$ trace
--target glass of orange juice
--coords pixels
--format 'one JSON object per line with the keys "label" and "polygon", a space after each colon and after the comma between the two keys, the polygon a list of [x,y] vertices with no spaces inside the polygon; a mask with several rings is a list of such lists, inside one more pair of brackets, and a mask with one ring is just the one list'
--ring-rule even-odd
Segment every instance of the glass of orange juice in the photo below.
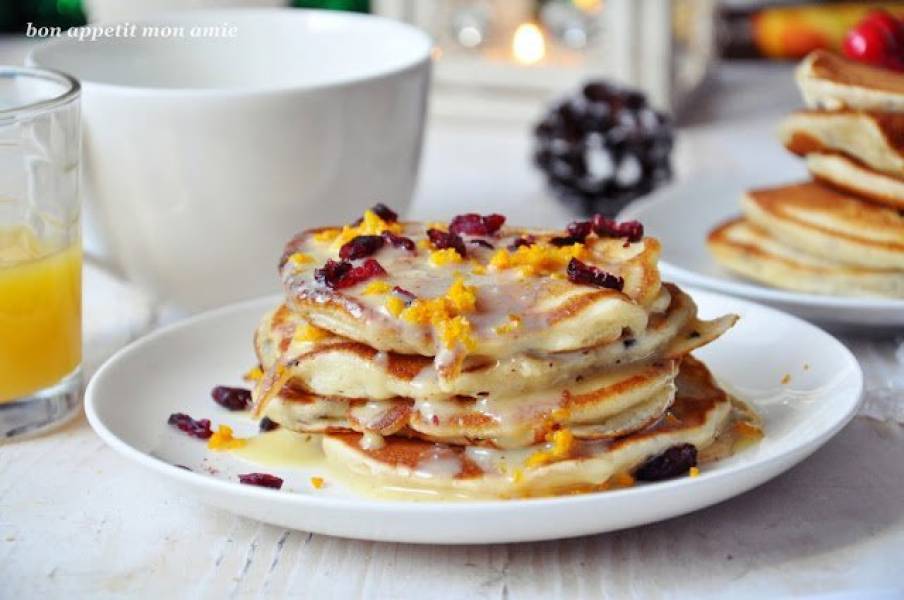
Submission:
{"label": "glass of orange juice", "polygon": [[81,393],[81,254],[79,184],[80,129],[79,82],[64,74],[40,69],[0,66],[0,441],[46,429],[74,414],[79,409]]}

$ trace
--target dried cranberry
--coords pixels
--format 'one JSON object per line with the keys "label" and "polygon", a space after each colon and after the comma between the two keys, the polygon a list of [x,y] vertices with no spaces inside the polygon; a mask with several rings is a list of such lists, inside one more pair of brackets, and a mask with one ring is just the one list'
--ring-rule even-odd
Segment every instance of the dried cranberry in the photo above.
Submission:
{"label": "dried cranberry", "polygon": [[205,419],[195,420],[188,415],[183,413],[172,413],[168,419],[168,424],[172,425],[190,436],[202,439],[207,439],[211,437],[213,433],[210,427],[211,423],[209,419]]}
{"label": "dried cranberry", "polygon": [[245,410],[251,405],[252,399],[250,390],[244,388],[221,386],[217,386],[212,389],[211,394],[212,399],[218,404],[231,411],[238,411]]}
{"label": "dried cranberry", "polygon": [[407,237],[397,235],[388,231],[384,231],[382,234],[384,240],[394,247],[401,248],[409,252],[416,253],[416,246],[413,240]]}
{"label": "dried cranberry", "polygon": [[240,483],[276,489],[280,489],[283,483],[282,479],[273,475],[262,473],[250,473],[246,474],[241,474],[238,476]]}
{"label": "dried cranberry", "polygon": [[592,229],[599,237],[625,237],[631,242],[636,242],[641,240],[644,235],[644,229],[642,224],[637,221],[628,221],[619,223],[612,219],[607,218],[599,214],[595,214],[592,219]]}
{"label": "dried cranberry", "polygon": [[388,274],[383,267],[375,259],[367,259],[363,264],[351,270],[345,279],[355,279],[348,285],[354,285],[370,278]]}
{"label": "dried cranberry", "polygon": [[471,244],[489,249],[494,249],[494,246],[489,242],[485,240],[481,239],[473,239],[468,241]]}
{"label": "dried cranberry", "polygon": [[559,237],[554,237],[549,240],[549,244],[558,247],[570,246],[578,243],[582,243],[585,238],[576,238],[572,236],[561,236]]}
{"label": "dried cranberry", "polygon": [[354,260],[371,256],[383,247],[384,243],[384,238],[378,235],[366,235],[362,236],[358,236],[346,243],[340,248],[339,257],[343,260]]}
{"label": "dried cranberry", "polygon": [[496,214],[492,214],[484,216],[474,213],[470,213],[457,216],[450,223],[449,231],[454,234],[481,235],[492,235],[498,231],[502,226],[506,219],[503,215]]}
{"label": "dried cranberry", "polygon": [[454,233],[449,233],[434,229],[428,229],[427,234],[433,246],[438,249],[453,248],[461,257],[466,257],[467,253],[464,242],[460,236]]}
{"label": "dried cranberry", "polygon": [[332,289],[342,289],[356,285],[370,278],[387,274],[381,265],[374,259],[366,259],[362,265],[354,267],[347,261],[338,262],[331,259],[320,269],[316,269],[314,274],[315,280]]}
{"label": "dried cranberry", "polygon": [[[385,222],[396,222],[398,219],[398,215],[392,210],[382,203],[378,203],[369,209],[376,215]],[[351,224],[354,226],[359,226],[363,221],[363,217],[360,217]]]}
{"label": "dried cranberry", "polygon": [[697,465],[697,448],[691,444],[681,444],[671,447],[661,454],[649,459],[638,468],[634,473],[636,480],[651,481],[657,481],[674,477],[687,473],[689,469]]}
{"label": "dried cranberry", "polygon": [[272,431],[279,428],[279,424],[267,417],[263,417],[259,423],[259,431],[263,432],[267,432]]}
{"label": "dried cranberry", "polygon": [[394,286],[393,290],[396,294],[405,298],[407,302],[413,301],[417,298],[415,294],[399,286]]}
{"label": "dried cranberry", "polygon": [[508,247],[508,249],[514,251],[521,247],[529,247],[535,244],[535,238],[531,235],[527,235],[529,236],[520,237],[514,240]]}
{"label": "dried cranberry", "polygon": [[382,203],[378,203],[371,208],[372,213],[373,212],[385,222],[398,222],[398,214]]}
{"label": "dried cranberry", "polygon": [[314,276],[315,280],[331,288],[335,288],[337,283],[353,268],[352,264],[346,261],[336,261],[329,259],[323,267],[314,271]]}
{"label": "dried cranberry", "polygon": [[609,273],[591,265],[586,264],[576,258],[572,258],[567,267],[567,277],[572,283],[588,285],[621,291],[624,286],[624,281],[622,277]]}
{"label": "dried cranberry", "polygon": [[592,224],[588,221],[576,221],[569,224],[566,229],[569,236],[579,241],[585,240],[590,234],[592,230]]}

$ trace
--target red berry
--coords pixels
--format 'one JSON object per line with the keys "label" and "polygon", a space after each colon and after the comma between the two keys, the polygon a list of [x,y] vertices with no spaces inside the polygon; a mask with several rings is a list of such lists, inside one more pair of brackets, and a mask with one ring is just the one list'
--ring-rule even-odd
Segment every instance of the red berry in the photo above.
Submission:
{"label": "red berry", "polygon": [[332,289],[341,289],[354,286],[370,278],[387,274],[381,265],[374,259],[366,259],[362,265],[355,267],[347,261],[335,261],[331,259],[320,269],[315,270],[314,274],[315,280]]}
{"label": "red berry", "polygon": [[592,230],[592,224],[588,221],[576,221],[569,224],[566,229],[569,236],[578,240],[578,241],[582,241],[588,237]]}
{"label": "red berry", "polygon": [[884,31],[874,27],[860,25],[848,32],[843,43],[843,50],[846,56],[858,61],[879,66],[884,64],[886,57],[888,38]]}
{"label": "red berry", "polygon": [[461,257],[466,257],[467,253],[464,242],[460,236],[451,232],[445,232],[435,229],[428,229],[427,233],[432,245],[437,249],[453,248]]}
{"label": "red berry", "polygon": [[569,263],[566,270],[568,279],[573,283],[593,286],[621,291],[624,286],[624,281],[622,277],[609,273],[591,265],[586,264],[576,258],[572,258]]}
{"label": "red berry", "polygon": [[416,295],[409,291],[399,286],[393,286],[393,292],[405,299],[406,305],[417,299]]}
{"label": "red berry", "polygon": [[570,236],[560,236],[558,237],[554,237],[549,240],[550,245],[558,247],[570,246],[578,243],[582,243],[585,238],[578,238]]}
{"label": "red berry", "polygon": [[470,213],[457,216],[450,223],[449,231],[454,234],[479,235],[492,235],[498,231],[502,226],[506,219],[503,215],[496,214],[492,214],[484,216],[474,213]]}
{"label": "red berry", "polygon": [[213,433],[210,427],[210,419],[205,419],[195,420],[186,414],[180,413],[172,413],[168,419],[168,423],[192,437],[203,439],[207,439],[211,437]]}
{"label": "red berry", "polygon": [[533,235],[529,235],[524,237],[520,237],[514,240],[508,247],[509,250],[514,251],[521,247],[529,247],[535,244],[536,241]]}
{"label": "red berry", "polygon": [[646,481],[658,481],[686,474],[690,468],[697,465],[697,449],[694,445],[685,443],[671,447],[661,454],[650,458],[635,471],[634,475],[637,480]]}
{"label": "red berry", "polygon": [[240,483],[245,484],[271,488],[276,489],[280,489],[283,483],[282,479],[273,475],[262,473],[251,473],[247,474],[241,474],[238,476]]}
{"label": "red berry", "polygon": [[644,229],[642,224],[637,221],[628,221],[620,223],[596,213],[592,219],[592,227],[594,232],[600,237],[623,237],[627,238],[629,242],[636,242],[641,240],[644,235]]}
{"label": "red berry", "polygon": [[388,231],[384,231],[381,236],[392,246],[398,248],[402,248],[409,252],[414,253],[416,252],[416,246],[413,240],[407,237],[397,235]]}
{"label": "red berry", "polygon": [[265,416],[260,420],[259,425],[259,430],[262,432],[268,432],[279,428],[280,427],[278,423]]}
{"label": "red berry", "polygon": [[384,238],[378,235],[365,235],[355,237],[341,247],[339,253],[339,257],[343,260],[353,260],[371,256],[383,247],[385,241]]}
{"label": "red berry", "polygon": [[348,272],[353,268],[352,264],[346,261],[336,261],[329,259],[323,267],[314,271],[314,276],[315,280],[335,290],[337,285]]}
{"label": "red berry", "polygon": [[494,249],[493,244],[483,239],[476,238],[478,239],[472,239],[468,242],[473,245],[482,247],[488,249]]}
{"label": "red berry", "polygon": [[398,214],[382,203],[378,203],[372,207],[371,210],[373,212],[381,219],[386,222],[396,222],[398,219]]}
{"label": "red berry", "polygon": [[863,19],[862,24],[868,24],[884,31],[888,37],[889,37],[899,53],[904,52],[904,20],[899,19],[887,11],[881,10],[876,10],[871,12]]}
{"label": "red berry", "polygon": [[248,389],[235,387],[217,386],[211,390],[211,398],[218,404],[231,411],[237,411],[246,410],[251,404],[252,400],[251,393]]}
{"label": "red berry", "polygon": [[[381,203],[378,203],[369,209],[385,222],[396,222],[398,219],[398,215],[385,205]],[[360,217],[353,222],[354,227],[360,225],[363,221],[363,217]]]}
{"label": "red berry", "polygon": [[855,60],[877,66],[895,69],[901,68],[904,61],[904,21],[897,19],[887,11],[872,11],[856,26],[849,31],[843,42],[842,48],[845,55]]}

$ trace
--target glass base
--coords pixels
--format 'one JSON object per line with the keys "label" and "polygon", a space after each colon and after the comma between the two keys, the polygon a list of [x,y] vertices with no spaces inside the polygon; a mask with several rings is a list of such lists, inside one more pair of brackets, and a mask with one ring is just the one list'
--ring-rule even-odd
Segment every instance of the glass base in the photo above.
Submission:
{"label": "glass base", "polygon": [[82,374],[80,366],[57,384],[12,402],[0,403],[0,443],[42,433],[59,426],[67,421],[79,411],[82,397]]}

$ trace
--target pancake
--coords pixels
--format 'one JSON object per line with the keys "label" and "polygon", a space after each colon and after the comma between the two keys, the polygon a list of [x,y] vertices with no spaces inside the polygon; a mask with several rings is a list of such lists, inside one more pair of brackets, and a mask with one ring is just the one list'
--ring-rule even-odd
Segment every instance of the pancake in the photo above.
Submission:
{"label": "pancake", "polygon": [[747,192],[742,201],[742,210],[747,219],[784,244],[820,258],[848,265],[873,269],[891,269],[904,270],[904,217],[896,211],[868,203],[844,193],[814,182],[795,184]]}
{"label": "pancake", "polygon": [[[371,213],[361,224],[343,229],[311,230],[296,236],[286,249],[281,272],[291,308],[314,325],[381,351],[434,357],[438,372],[445,378],[456,375],[466,355],[500,358],[523,352],[558,352],[592,347],[619,339],[626,331],[641,332],[646,328],[650,310],[663,309],[670,301],[661,288],[657,266],[660,249],[658,241],[648,237],[632,243],[622,238],[588,237],[585,242],[554,246],[549,241],[564,233],[506,228],[491,236],[463,236],[468,256],[464,260],[452,249],[436,250],[427,239],[427,225],[412,223],[385,223]],[[335,290],[316,280],[314,271],[336,256],[343,240],[362,233],[387,231],[412,239],[418,246],[416,252],[386,245],[372,256],[387,273],[379,278],[384,291],[375,293],[366,283]],[[573,283],[565,278],[566,266],[573,257],[623,279],[622,290]],[[531,246],[508,250],[518,239],[533,238]],[[289,258],[303,256],[302,262]]]}
{"label": "pancake", "polygon": [[366,450],[361,447],[361,433],[327,434],[323,441],[323,449],[331,463],[372,481],[374,485],[429,489],[474,497],[510,497],[602,489],[616,475],[631,472],[649,459],[676,445],[693,444],[700,452],[711,446],[730,421],[733,403],[718,386],[703,364],[688,357],[681,366],[676,401],[665,416],[636,433],[612,440],[574,441],[565,433],[550,436],[552,441],[517,450],[501,450],[471,446],[465,447],[395,437],[387,438],[383,447]]}
{"label": "pancake", "polygon": [[807,56],[796,69],[796,78],[805,101],[809,107],[836,110],[846,108],[882,112],[904,112],[904,74],[894,71],[872,66],[846,59],[836,54],[823,50],[816,50]]}
{"label": "pancake", "polygon": [[806,163],[811,174],[818,180],[841,190],[898,210],[904,210],[904,180],[876,171],[849,157],[841,154],[811,153],[806,155]]}
{"label": "pancake", "polygon": [[816,152],[822,153],[833,152],[843,153],[859,161],[874,170],[904,179],[904,113],[872,113],[843,110],[834,112],[816,111],[804,111],[795,113],[786,118],[780,126],[779,134],[782,142],[791,152],[803,156]]}
{"label": "pancake", "polygon": [[737,218],[724,223],[712,231],[708,238],[708,247],[717,261],[728,269],[755,281],[776,287],[810,293],[849,296],[875,296],[895,298],[904,298],[904,271],[891,271],[873,270],[849,266],[810,255],[785,245],[742,218]]}
{"label": "pancake", "polygon": [[485,394],[478,397],[457,397],[445,399],[413,400],[398,398],[382,401],[315,396],[287,387],[274,397],[263,410],[264,416],[294,431],[313,432],[344,430],[389,435],[402,432],[406,435],[458,445],[479,444],[502,448],[524,447],[541,441],[554,426],[571,427],[576,438],[604,439],[622,436],[637,430],[658,419],[671,404],[674,396],[674,380],[678,372],[679,358],[600,372],[594,376],[580,377],[559,386],[529,394]]}
{"label": "pancake", "polygon": [[523,353],[501,359],[467,358],[458,375],[448,378],[439,377],[430,357],[378,351],[364,344],[338,336],[329,336],[316,341],[301,340],[295,333],[306,326],[304,319],[284,304],[263,318],[255,334],[255,348],[261,368],[268,371],[281,360],[290,373],[288,381],[294,387],[317,395],[356,398],[386,399],[398,396],[413,398],[447,398],[451,396],[475,396],[481,393],[522,393],[553,386],[588,372],[647,360],[655,356],[679,357],[717,338],[735,322],[736,316],[730,315],[711,321],[698,320],[695,305],[690,297],[672,284],[664,284],[671,300],[665,311],[651,314],[647,328],[637,334],[628,334],[616,341],[582,350],[556,353]]}

